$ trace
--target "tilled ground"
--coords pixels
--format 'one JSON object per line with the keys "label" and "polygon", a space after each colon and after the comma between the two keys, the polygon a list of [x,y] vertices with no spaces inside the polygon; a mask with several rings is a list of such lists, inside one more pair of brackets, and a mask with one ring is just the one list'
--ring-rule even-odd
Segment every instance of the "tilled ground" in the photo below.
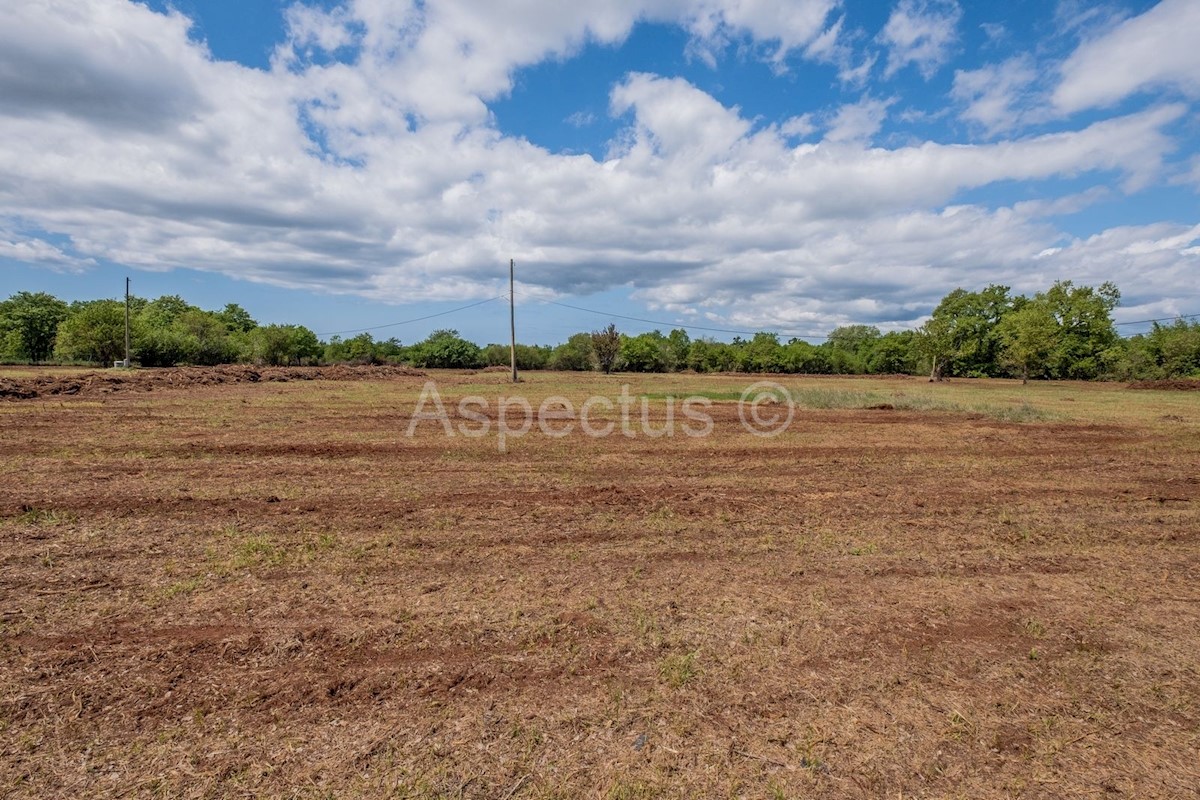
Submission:
{"label": "tilled ground", "polygon": [[425,375],[421,371],[402,366],[378,365],[307,367],[257,367],[241,365],[215,367],[183,367],[170,369],[93,371],[78,369],[54,369],[30,376],[10,377],[0,371],[0,400],[24,400],[82,395],[101,395],[241,383],[309,381],[316,380],[378,380],[404,376],[415,377]]}
{"label": "tilled ground", "polygon": [[[735,403],[714,403],[710,437],[523,436],[499,453],[496,438],[449,437],[430,419],[405,436],[424,378],[396,376],[369,382],[243,383],[6,405],[0,427],[0,788],[14,796],[391,796],[420,798],[1197,797],[1200,789],[1200,415],[1098,423],[1079,418],[1013,425],[969,413],[801,409],[786,435],[760,440],[741,429]],[[497,375],[439,377],[445,398],[505,391]],[[569,377],[533,377],[525,392],[583,397]],[[655,401],[650,416],[663,423],[665,402]],[[736,390],[739,378],[711,379]]]}

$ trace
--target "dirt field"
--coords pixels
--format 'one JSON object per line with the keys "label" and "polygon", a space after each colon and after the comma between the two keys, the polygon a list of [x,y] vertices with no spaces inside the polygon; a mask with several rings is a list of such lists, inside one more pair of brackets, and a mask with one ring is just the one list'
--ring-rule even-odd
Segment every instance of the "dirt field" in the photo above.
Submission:
{"label": "dirt field", "polygon": [[129,797],[670,798],[1196,798],[1200,787],[1200,392],[1131,391],[1122,386],[961,381],[934,387],[920,380],[780,379],[802,402],[789,429],[777,438],[754,438],[739,423],[737,396],[753,377],[529,375],[518,391],[537,404],[550,395],[616,397],[623,382],[661,426],[671,397],[705,392],[710,436],[547,436],[469,438],[424,419],[405,436],[425,380],[434,379],[448,407],[469,394],[487,399],[484,419],[497,420],[497,398],[515,392],[502,374],[360,375],[363,380],[244,381],[0,400],[0,795],[19,797]]}

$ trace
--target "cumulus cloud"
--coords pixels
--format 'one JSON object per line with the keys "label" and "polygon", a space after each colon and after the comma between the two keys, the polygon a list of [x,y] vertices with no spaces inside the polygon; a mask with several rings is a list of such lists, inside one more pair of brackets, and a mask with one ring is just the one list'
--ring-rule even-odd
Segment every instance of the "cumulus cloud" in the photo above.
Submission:
{"label": "cumulus cloud", "polygon": [[[771,0],[699,0],[693,3],[680,3],[675,13],[682,11],[682,19],[694,38],[693,51],[711,64],[716,64],[717,55],[733,37],[747,35],[756,41],[775,43],[771,59],[779,63],[792,51],[815,43],[818,38],[826,38],[825,44],[817,44],[818,49],[829,47],[828,32],[822,33],[829,14],[839,5],[839,0],[798,0],[782,3]],[[670,12],[670,5],[665,4],[656,10]]]}
{"label": "cumulus cloud", "polygon": [[782,136],[790,138],[804,138],[809,136],[817,130],[817,126],[813,120],[813,115],[810,113],[789,118],[782,123],[779,127],[779,132]]}
{"label": "cumulus cloud", "polygon": [[845,29],[845,18],[843,15],[804,48],[804,55],[811,60],[836,66],[839,81],[859,88],[865,84],[877,60],[877,55],[873,53],[858,54],[850,41],[862,35],[859,31],[848,34]]}
{"label": "cumulus cloud", "polygon": [[988,65],[976,70],[956,70],[951,97],[965,106],[960,117],[980,126],[989,136],[1019,128],[1031,116],[1029,107],[1022,101],[1039,76],[1033,58],[1027,54],[1020,54],[1002,63]]}
{"label": "cumulus cloud", "polygon": [[857,103],[844,105],[839,108],[833,116],[825,138],[829,142],[859,141],[867,141],[878,132],[886,118],[888,109],[896,99],[881,100],[865,97]]}
{"label": "cumulus cloud", "polygon": [[1197,45],[1197,33],[1200,29],[1200,4],[1194,0],[1164,0],[1142,15],[1124,21],[1104,34],[1081,45],[1061,66],[1061,81],[1053,93],[1053,103],[1059,111],[1067,113],[1093,107],[1110,105],[1133,93],[1148,87],[1167,86],[1191,98],[1200,98],[1200,49]]}
{"label": "cumulus cloud", "polygon": [[893,10],[879,37],[880,41],[888,47],[888,57],[884,75],[890,77],[909,64],[913,64],[925,79],[929,80],[947,60],[957,39],[957,27],[963,12],[955,0],[900,0]]}
{"label": "cumulus cloud", "polygon": [[77,257],[68,253],[61,248],[42,239],[21,234],[13,231],[0,228],[0,258],[10,259],[16,261],[47,267],[57,271],[80,272],[96,263],[94,259]]}
{"label": "cumulus cloud", "polygon": [[[1161,298],[1160,286],[1181,285],[1186,281],[1193,280],[1200,263],[1200,224],[1191,226],[1165,222],[1146,225],[1115,227],[1087,237],[1074,238],[1065,246],[1056,250],[1045,259],[1049,272],[1063,278],[1092,285],[1108,280],[1116,282],[1123,291],[1126,304],[1135,308],[1145,307]],[[1176,298],[1194,308],[1197,293],[1193,291]],[[1176,306],[1165,313],[1182,313],[1184,306]]]}
{"label": "cumulus cloud", "polygon": [[[1188,232],[1177,228],[1124,229],[1092,240],[1067,238],[1048,219],[1066,206],[961,204],[961,193],[1003,182],[1118,178],[1128,192],[1159,179],[1176,142],[1164,131],[1188,111],[1179,104],[1159,104],[1072,130],[972,144],[919,141],[893,148],[870,145],[893,101],[870,96],[832,110],[799,113],[776,124],[758,120],[678,77],[635,72],[613,86],[608,100],[619,131],[604,158],[553,153],[496,129],[487,104],[510,90],[514,69],[597,42],[620,42],[640,19],[665,20],[708,38],[732,29],[799,53],[829,30],[830,3],[767,4],[740,0],[617,0],[602,4],[531,3],[518,21],[496,4],[358,1],[328,9],[300,8],[288,13],[290,35],[267,72],[215,60],[179,14],[160,14],[125,0],[32,0],[0,9],[0,219],[20,220],[0,236],[0,256],[64,265],[102,259],[146,269],[196,268],[255,281],[397,301],[483,298],[498,295],[509,256],[519,257],[527,293],[549,296],[626,287],[645,303],[742,327],[829,325],[847,321],[910,322],[950,287],[1002,280],[1029,289],[1106,264],[1116,280],[1158,280],[1182,296],[1194,290],[1195,244],[1156,247]],[[949,5],[900,4],[919,16]],[[963,102],[981,103],[988,88],[979,82]],[[941,59],[919,54],[901,61],[923,67]],[[127,115],[82,97],[94,91]],[[36,77],[23,68],[44,63],[55,71]],[[979,122],[1001,118],[980,105]]]}
{"label": "cumulus cloud", "polygon": [[[67,3],[34,0],[0,5],[0,115],[20,118],[69,116],[115,128],[160,127],[183,120],[203,107],[204,100],[194,78],[207,62],[207,54],[186,42],[190,21],[176,13],[164,16],[130,3]],[[124,49],[119,59],[112,53],[112,33],[117,30]]]}

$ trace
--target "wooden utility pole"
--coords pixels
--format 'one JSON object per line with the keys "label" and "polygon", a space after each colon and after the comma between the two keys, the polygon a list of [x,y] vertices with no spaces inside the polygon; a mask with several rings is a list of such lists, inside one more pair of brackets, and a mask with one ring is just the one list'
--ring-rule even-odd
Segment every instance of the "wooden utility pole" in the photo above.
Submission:
{"label": "wooden utility pole", "polygon": [[131,361],[131,344],[130,321],[130,280],[127,276],[125,291],[125,344],[124,367],[129,368]]}
{"label": "wooden utility pole", "polygon": [[512,378],[513,383],[518,383],[517,359],[516,355],[515,316],[515,260],[510,258],[510,328],[511,338],[510,347]]}

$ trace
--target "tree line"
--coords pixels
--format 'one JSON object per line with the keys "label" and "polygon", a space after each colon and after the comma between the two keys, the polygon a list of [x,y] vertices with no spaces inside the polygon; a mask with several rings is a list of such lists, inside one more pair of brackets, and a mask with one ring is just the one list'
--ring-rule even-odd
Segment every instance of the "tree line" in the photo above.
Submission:
{"label": "tree line", "polygon": [[[726,342],[692,337],[683,329],[626,335],[612,325],[601,330],[576,333],[557,346],[516,345],[518,368],[525,370],[664,372],[679,371],[830,374],[927,374],[934,380],[950,377],[1019,377],[1025,379],[1152,379],[1200,376],[1200,323],[1179,319],[1134,336],[1120,337],[1111,317],[1121,295],[1112,283],[1090,288],[1063,281],[1033,296],[1013,295],[1007,286],[993,285],[979,291],[955,290],[943,298],[920,329],[885,333],[868,324],[836,327],[820,345],[767,332]],[[132,360],[145,367],[247,363],[274,365],[334,363],[406,364],[421,368],[480,368],[510,364],[508,344],[476,345],[452,330],[439,330],[408,346],[393,338],[378,341],[369,333],[323,341],[303,325],[259,325],[241,305],[229,304],[219,311],[203,310],[174,295],[151,300],[133,297],[130,306]],[[9,363],[73,363],[110,364],[125,357],[125,303],[117,300],[65,302],[45,293],[19,292],[0,303],[0,360]]]}

